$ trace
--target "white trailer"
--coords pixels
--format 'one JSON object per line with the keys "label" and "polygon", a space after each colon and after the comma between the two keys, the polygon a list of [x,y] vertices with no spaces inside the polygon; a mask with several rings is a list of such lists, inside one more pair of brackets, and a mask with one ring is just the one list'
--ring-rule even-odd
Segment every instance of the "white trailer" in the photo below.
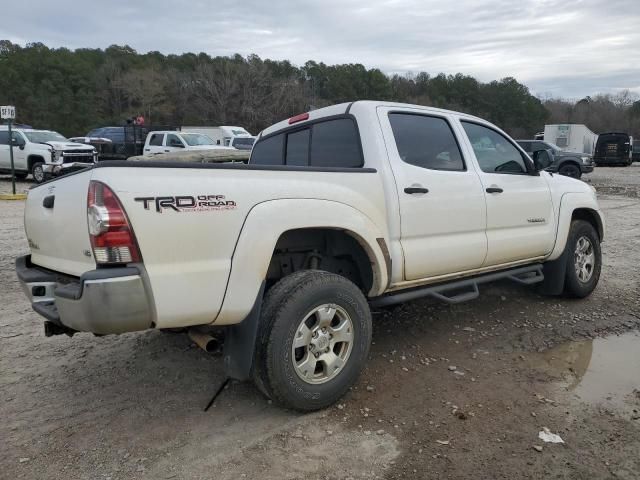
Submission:
{"label": "white trailer", "polygon": [[593,155],[598,137],[598,135],[591,131],[586,125],[580,124],[554,124],[550,125],[545,125],[544,134],[544,141],[555,144],[564,151]]}
{"label": "white trailer", "polygon": [[199,133],[207,135],[213,140],[215,144],[223,146],[230,146],[234,138],[239,137],[253,137],[247,130],[242,127],[236,126],[183,126],[180,130],[187,132]]}

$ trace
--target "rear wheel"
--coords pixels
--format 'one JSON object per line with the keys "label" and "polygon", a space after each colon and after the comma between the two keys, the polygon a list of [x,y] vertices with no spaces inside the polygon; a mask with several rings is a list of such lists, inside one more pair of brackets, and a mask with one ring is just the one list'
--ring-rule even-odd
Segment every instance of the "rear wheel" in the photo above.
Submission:
{"label": "rear wheel", "polygon": [[322,271],[310,270],[296,272],[282,279],[269,291],[264,301],[253,375],[255,383],[264,393],[282,406],[303,411],[311,411],[327,407],[344,395],[356,380],[367,359],[372,334],[371,315],[366,298],[355,284],[341,276]]}
{"label": "rear wheel", "polygon": [[37,183],[41,183],[45,180],[44,163],[41,162],[37,162],[33,164],[31,172],[33,178],[36,182]]}
{"label": "rear wheel", "polygon": [[570,177],[580,179],[582,174],[581,170],[578,166],[572,163],[566,163],[561,166],[558,171],[560,175],[562,175]]}
{"label": "rear wheel", "polygon": [[599,280],[602,259],[599,235],[590,223],[583,220],[574,220],[571,225],[567,245],[567,265],[565,283],[565,293],[574,297],[583,298],[591,294]]}

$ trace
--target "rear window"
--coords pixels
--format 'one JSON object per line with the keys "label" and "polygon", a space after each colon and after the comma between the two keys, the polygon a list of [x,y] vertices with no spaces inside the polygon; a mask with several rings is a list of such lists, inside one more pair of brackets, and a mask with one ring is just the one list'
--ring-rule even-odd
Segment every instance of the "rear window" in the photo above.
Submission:
{"label": "rear window", "polygon": [[294,132],[287,135],[287,143],[285,156],[287,165],[304,166],[309,166],[309,147],[310,129],[305,129],[300,131]]}
{"label": "rear window", "polygon": [[260,141],[256,143],[252,152],[250,160],[250,164],[267,165],[283,165],[283,145],[284,135],[279,134]]}
{"label": "rear window", "polygon": [[259,141],[255,144],[251,158],[250,164],[273,165],[281,165],[352,168],[363,167],[363,161],[359,137],[355,123],[350,117],[331,120],[314,123],[305,128],[275,135]]}

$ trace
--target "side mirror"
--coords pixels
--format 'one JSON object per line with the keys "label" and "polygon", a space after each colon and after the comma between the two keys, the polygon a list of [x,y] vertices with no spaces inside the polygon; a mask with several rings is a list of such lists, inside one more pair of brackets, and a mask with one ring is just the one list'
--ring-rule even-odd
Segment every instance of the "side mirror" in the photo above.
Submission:
{"label": "side mirror", "polygon": [[538,150],[533,152],[533,159],[534,165],[537,171],[545,170],[547,168],[554,162],[553,157],[550,151],[546,150]]}

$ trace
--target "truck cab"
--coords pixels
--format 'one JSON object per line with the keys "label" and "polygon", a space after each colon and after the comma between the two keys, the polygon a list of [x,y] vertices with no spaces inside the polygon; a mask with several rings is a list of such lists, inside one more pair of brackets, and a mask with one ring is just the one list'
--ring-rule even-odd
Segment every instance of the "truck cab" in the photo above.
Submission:
{"label": "truck cab", "polygon": [[[94,147],[82,145],[70,141],[56,131],[18,128],[13,128],[11,141],[13,147],[14,168],[17,178],[24,179],[30,174],[37,183],[41,183],[49,176],[56,176],[69,171],[89,166],[97,161],[97,152]],[[0,125],[0,173],[11,173],[10,146],[8,127]]]}

